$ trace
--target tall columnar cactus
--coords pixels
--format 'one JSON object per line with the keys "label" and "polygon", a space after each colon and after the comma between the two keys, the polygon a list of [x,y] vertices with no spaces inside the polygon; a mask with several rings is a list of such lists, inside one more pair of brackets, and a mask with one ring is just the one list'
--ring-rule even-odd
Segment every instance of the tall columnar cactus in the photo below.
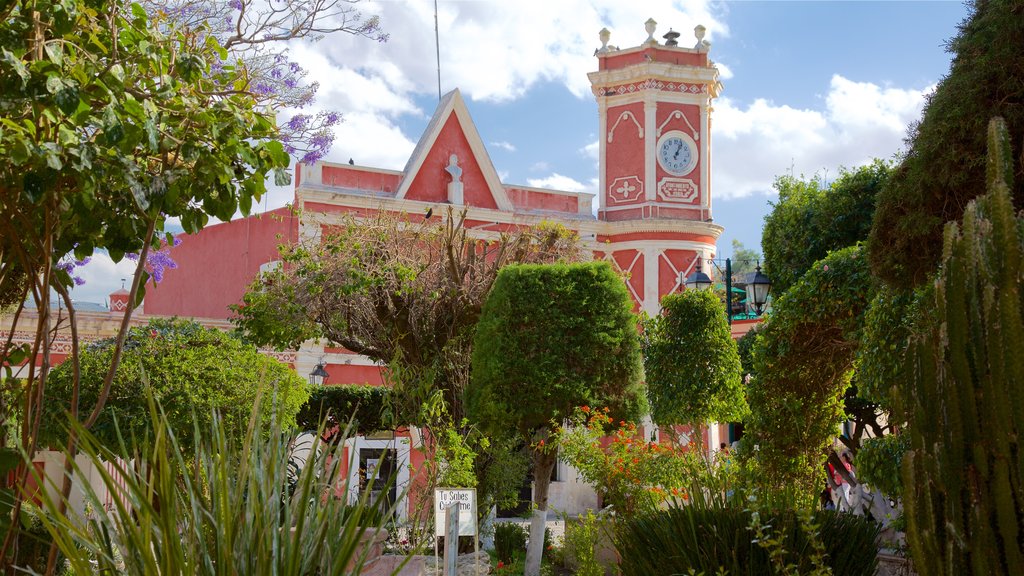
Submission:
{"label": "tall columnar cactus", "polygon": [[1005,123],[999,117],[989,122],[987,193],[969,204],[961,225],[950,223],[946,226],[942,269],[936,282],[935,305],[938,322],[912,341],[909,353],[913,376],[903,395],[903,406],[910,424],[911,448],[903,463],[908,538],[916,567],[921,576],[975,574],[1024,574],[1024,485],[1024,457],[1020,454],[1024,421],[1024,321],[1021,283],[1024,273],[1024,219],[1016,216],[1011,200],[1012,162]]}

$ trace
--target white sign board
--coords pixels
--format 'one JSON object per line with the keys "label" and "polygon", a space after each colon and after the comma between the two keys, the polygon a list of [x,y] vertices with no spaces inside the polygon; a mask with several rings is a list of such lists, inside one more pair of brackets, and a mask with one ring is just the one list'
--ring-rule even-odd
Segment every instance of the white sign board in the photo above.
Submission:
{"label": "white sign board", "polygon": [[450,504],[458,503],[459,536],[475,536],[477,532],[476,519],[477,515],[476,506],[476,494],[475,489],[437,488],[434,495],[435,536],[445,536],[445,510]]}

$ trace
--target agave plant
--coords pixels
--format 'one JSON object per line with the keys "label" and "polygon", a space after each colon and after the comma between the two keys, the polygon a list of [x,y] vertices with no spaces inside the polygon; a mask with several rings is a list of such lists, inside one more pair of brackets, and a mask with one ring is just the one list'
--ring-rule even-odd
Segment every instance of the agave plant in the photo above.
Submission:
{"label": "agave plant", "polygon": [[[98,473],[99,479],[113,497],[103,500],[89,483],[83,486],[86,514],[73,513],[70,506],[43,493],[43,522],[75,574],[176,575],[323,575],[358,574],[367,560],[370,547],[360,545],[361,538],[376,535],[394,510],[379,511],[365,497],[353,506],[335,496],[349,493],[340,473],[344,441],[311,452],[322,454],[297,472],[289,467],[290,439],[273,418],[269,430],[258,430],[254,417],[242,441],[227,437],[215,419],[209,430],[197,430],[194,450],[183,452],[158,403],[151,402],[152,434],[142,442],[122,443],[119,450],[106,449],[94,436],[73,422],[81,439],[80,452]],[[72,473],[84,478],[83,466],[76,462]]]}

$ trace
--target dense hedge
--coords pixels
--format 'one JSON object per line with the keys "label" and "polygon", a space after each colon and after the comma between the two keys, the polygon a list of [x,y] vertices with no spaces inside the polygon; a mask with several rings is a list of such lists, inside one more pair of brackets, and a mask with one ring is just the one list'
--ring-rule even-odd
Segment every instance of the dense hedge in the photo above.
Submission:
{"label": "dense hedge", "polygon": [[[147,388],[160,403],[184,450],[191,450],[195,429],[208,430],[215,411],[219,412],[221,425],[230,437],[240,438],[244,436],[258,398],[261,426],[269,423],[275,410],[280,424],[286,428],[292,426],[294,416],[308,396],[309,384],[286,365],[259,352],[255,347],[219,330],[206,328],[196,322],[177,319],[158,319],[130,329],[125,340],[122,357],[105,406],[91,430],[106,446],[115,447],[119,444],[118,428],[126,441],[141,439],[152,424],[147,397]],[[73,384],[72,361],[67,361],[52,371],[47,381],[40,438],[44,444],[61,445],[65,441]],[[80,418],[86,417],[96,404],[114,352],[113,338],[89,344],[80,354],[81,373]]]}
{"label": "dense hedge", "polygon": [[[757,543],[752,529],[752,511],[738,508],[706,508],[699,506],[681,506],[649,515],[626,520],[617,525],[615,543],[621,557],[620,565],[623,576],[649,576],[669,574],[718,574],[762,576],[777,574],[765,547]],[[847,576],[871,576],[875,573],[876,557],[875,539],[878,533],[878,525],[863,517],[820,510],[812,519],[826,555],[824,563],[831,567],[833,574]],[[785,562],[796,566],[795,574],[811,573],[813,550],[794,512],[781,512],[769,515],[761,512],[760,522],[781,545],[780,549],[785,551]]]}
{"label": "dense hedge", "polygon": [[300,430],[318,430],[324,417],[331,417],[333,421],[345,427],[351,419],[354,432],[365,433],[394,429],[387,408],[389,389],[381,386],[328,385],[326,386],[313,386],[308,401],[302,405],[296,417],[296,424]]}
{"label": "dense hedge", "polygon": [[920,123],[912,126],[908,138],[909,148],[903,161],[877,197],[875,216],[868,246],[872,272],[890,284],[905,288],[928,283],[939,264],[942,256],[943,227],[947,221],[959,221],[969,201],[984,192],[986,151],[986,127],[991,116],[1004,116],[1008,128],[1015,181],[1010,191],[1017,209],[1024,203],[1024,165],[1021,161],[1021,147],[1024,136],[1024,19],[1020,0],[975,1],[973,14],[960,26],[959,33],[948,45],[954,55],[950,72],[929,97]]}

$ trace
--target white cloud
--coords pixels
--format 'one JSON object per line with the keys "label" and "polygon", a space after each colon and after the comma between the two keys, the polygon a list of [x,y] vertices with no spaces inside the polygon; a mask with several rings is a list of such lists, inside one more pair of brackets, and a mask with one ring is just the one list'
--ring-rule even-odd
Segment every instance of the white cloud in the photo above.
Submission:
{"label": "white cloud", "polygon": [[514,152],[517,150],[514,145],[506,141],[497,141],[489,143],[493,147],[504,149],[509,152]]}
{"label": "white cloud", "polygon": [[593,142],[589,143],[580,149],[580,153],[596,162],[599,162],[600,144],[599,140],[594,140]]}
{"label": "white cloud", "polygon": [[833,75],[822,109],[800,109],[759,99],[745,108],[724,97],[715,104],[714,194],[720,198],[742,197],[757,193],[770,193],[775,176],[791,171],[797,174],[813,174],[822,169],[834,169],[840,166],[855,167],[876,158],[888,159],[901,148],[907,125],[919,117],[927,95],[935,86],[920,90],[883,87],[870,83],[852,81],[839,75]]}
{"label": "white cloud", "polygon": [[573,178],[556,173],[552,173],[551,175],[544,178],[527,180],[528,185],[532,187],[543,188],[573,192],[580,192],[587,191],[587,186]]}
{"label": "white cloud", "polygon": [[544,161],[537,161],[529,167],[530,171],[539,172],[543,172],[547,171],[551,168],[548,163]]}
{"label": "white cloud", "polygon": [[[505,101],[520,97],[535,83],[545,80],[560,82],[580,98],[590,92],[586,75],[594,66],[593,51],[599,47],[598,32],[603,27],[610,28],[612,45],[635,46],[645,40],[644,22],[652,16],[659,24],[656,35],[659,39],[670,27],[684,32],[680,44],[696,41],[686,32],[699,23],[707,27],[709,40],[728,35],[728,29],[708,0],[681,2],[636,2],[561,0],[557,2],[448,2],[440,4],[438,17],[442,92],[459,86],[467,96],[476,100]],[[396,1],[359,5],[380,15],[383,28],[390,34],[389,42],[368,47],[365,39],[343,36],[334,37],[316,46],[334,61],[356,70],[378,70],[383,62],[390,62],[396,67],[383,77],[392,85],[407,90],[429,93],[437,89],[433,5],[428,2]]]}

